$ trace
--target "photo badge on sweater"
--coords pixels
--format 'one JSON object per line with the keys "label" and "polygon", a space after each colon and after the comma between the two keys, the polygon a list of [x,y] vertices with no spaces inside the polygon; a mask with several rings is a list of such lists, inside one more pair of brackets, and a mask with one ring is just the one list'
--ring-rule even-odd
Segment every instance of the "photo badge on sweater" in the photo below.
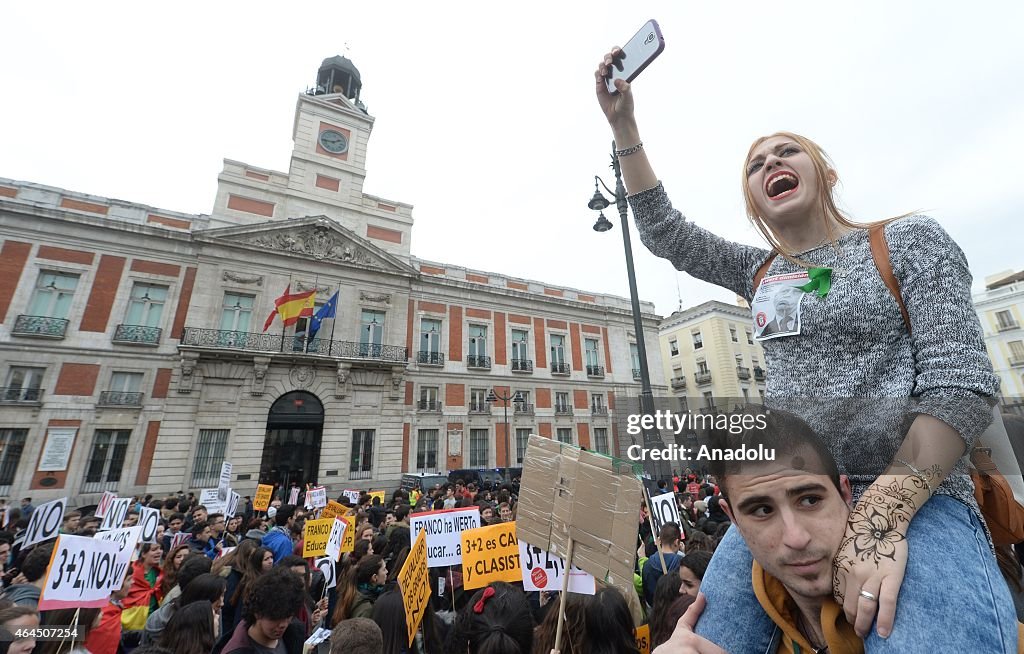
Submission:
{"label": "photo badge on sweater", "polygon": [[801,334],[801,303],[806,294],[800,287],[810,282],[808,272],[793,273],[764,277],[754,296],[751,306],[753,317],[755,339],[760,341]]}

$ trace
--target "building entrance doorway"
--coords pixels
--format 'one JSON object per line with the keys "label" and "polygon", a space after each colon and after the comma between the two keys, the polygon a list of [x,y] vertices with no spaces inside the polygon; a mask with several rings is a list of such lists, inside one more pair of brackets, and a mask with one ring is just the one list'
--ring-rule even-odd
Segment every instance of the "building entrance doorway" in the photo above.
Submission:
{"label": "building entrance doorway", "polygon": [[287,490],[294,484],[304,489],[306,483],[317,484],[324,415],[323,405],[317,397],[305,391],[295,391],[283,395],[274,402],[268,415],[267,428],[261,463],[259,484],[272,484],[283,490]]}

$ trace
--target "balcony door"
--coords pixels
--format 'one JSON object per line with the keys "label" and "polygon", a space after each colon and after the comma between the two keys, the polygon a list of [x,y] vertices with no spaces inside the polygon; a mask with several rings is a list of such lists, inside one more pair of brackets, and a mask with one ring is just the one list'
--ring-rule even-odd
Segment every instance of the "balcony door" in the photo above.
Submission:
{"label": "balcony door", "polygon": [[316,396],[301,390],[284,394],[274,402],[269,413],[260,471],[260,484],[273,484],[287,490],[293,483],[303,487],[306,483],[317,484],[324,419],[323,405]]}

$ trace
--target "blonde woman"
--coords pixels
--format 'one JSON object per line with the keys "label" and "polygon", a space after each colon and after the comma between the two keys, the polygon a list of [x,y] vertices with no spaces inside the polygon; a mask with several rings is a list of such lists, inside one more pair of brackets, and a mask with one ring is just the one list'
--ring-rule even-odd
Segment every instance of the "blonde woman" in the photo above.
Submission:
{"label": "blonde woman", "polygon": [[[832,581],[835,596],[870,652],[934,652],[933,634],[943,633],[942,651],[1015,652],[1017,639],[1013,604],[995,561],[963,457],[991,421],[990,401],[999,391],[970,295],[971,276],[963,252],[934,219],[909,215],[885,223],[882,231],[906,315],[885,282],[871,253],[868,225],[852,221],[839,210],[832,191],[839,177],[822,149],[811,140],[786,131],[756,139],[744,160],[742,187],[748,216],[770,245],[768,249],[729,242],[685,219],[673,206],[647,158],[635,117],[631,85],[619,80],[614,96],[605,89],[604,75],[622,51],[614,49],[595,70],[596,95],[612,130],[636,223],[645,246],[684,272],[737,293],[752,304],[752,328],[762,341],[767,367],[766,403],[792,407],[820,434],[853,484],[856,501],[842,546],[834,562],[801,550],[800,537],[785,538],[779,545],[819,583]],[[751,590],[751,554],[735,529],[730,529],[719,545],[701,587],[708,603],[696,631],[732,654],[766,651],[774,631]],[[786,330],[762,334],[776,315],[773,296],[799,286],[796,307],[786,307]],[[685,147],[672,156],[705,156]],[[797,70],[780,73],[796,84]],[[766,52],[765,67],[779,59]]]}

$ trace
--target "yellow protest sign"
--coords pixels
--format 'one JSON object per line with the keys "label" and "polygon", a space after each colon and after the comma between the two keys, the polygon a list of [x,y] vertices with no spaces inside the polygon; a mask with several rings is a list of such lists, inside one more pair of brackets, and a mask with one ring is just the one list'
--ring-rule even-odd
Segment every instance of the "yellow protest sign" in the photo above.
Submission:
{"label": "yellow protest sign", "polygon": [[303,558],[316,558],[325,556],[329,537],[334,520],[332,519],[320,519],[306,521],[303,533]]}
{"label": "yellow protest sign", "polygon": [[413,643],[417,629],[424,615],[431,593],[427,564],[427,547],[425,530],[421,530],[418,535],[398,576],[399,585],[402,593],[408,636],[409,646]]}
{"label": "yellow protest sign", "polygon": [[645,624],[636,628],[635,635],[636,645],[641,654],[650,654],[650,628],[649,624]]}
{"label": "yellow protest sign", "polygon": [[253,509],[257,511],[265,511],[269,508],[274,488],[272,485],[258,484],[256,494],[253,503]]}
{"label": "yellow protest sign", "polygon": [[[339,516],[336,518],[345,520],[348,524],[344,534],[340,550],[340,553],[353,552],[355,541],[355,523],[356,519],[355,516]],[[328,529],[328,537],[329,533],[330,529]],[[326,546],[326,539],[325,541],[325,548]]]}
{"label": "yellow protest sign", "polygon": [[522,580],[519,546],[516,537],[516,526],[513,522],[466,530],[461,532],[462,567],[464,588],[469,590],[483,587],[494,581],[518,582]]}
{"label": "yellow protest sign", "polygon": [[377,497],[379,498],[382,505],[385,503],[385,491],[382,490],[378,491],[371,491],[368,493],[372,503],[372,498]]}
{"label": "yellow protest sign", "polygon": [[321,512],[320,519],[333,519],[336,517],[342,516],[346,514],[347,510],[345,506],[331,499]]}

